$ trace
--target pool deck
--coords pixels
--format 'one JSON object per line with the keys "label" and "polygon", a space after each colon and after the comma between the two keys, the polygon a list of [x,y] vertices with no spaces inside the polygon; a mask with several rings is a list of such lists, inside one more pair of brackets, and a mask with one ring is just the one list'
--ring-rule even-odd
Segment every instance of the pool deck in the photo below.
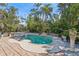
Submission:
{"label": "pool deck", "polygon": [[4,37],[0,39],[0,56],[42,56],[40,54],[32,52],[25,50],[22,48],[21,47],[18,43],[12,43],[8,41],[9,37]]}

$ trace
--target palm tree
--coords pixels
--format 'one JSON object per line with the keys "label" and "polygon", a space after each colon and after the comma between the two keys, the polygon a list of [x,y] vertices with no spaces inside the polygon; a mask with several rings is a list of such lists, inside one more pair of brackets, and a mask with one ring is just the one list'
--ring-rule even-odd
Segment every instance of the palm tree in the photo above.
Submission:
{"label": "palm tree", "polygon": [[52,4],[44,4],[36,3],[38,4],[33,4],[37,7],[32,9],[31,10],[31,14],[36,17],[41,18],[43,20],[47,20],[49,18],[53,19],[52,18],[52,10],[53,12],[51,5]]}
{"label": "palm tree", "polygon": [[41,12],[43,20],[45,20],[45,21],[49,19],[50,17],[52,20],[52,10],[53,12],[51,5],[52,4],[44,4],[41,8]]}
{"label": "palm tree", "polygon": [[[67,25],[68,23],[68,29],[67,30],[69,31],[70,43],[71,50],[74,50],[74,46],[77,32],[75,28],[73,27],[78,24],[78,19],[79,13],[78,15],[79,10],[78,12],[79,8],[79,4],[64,4],[61,6],[60,6],[61,4],[59,4],[60,8],[61,8],[60,12],[61,10],[60,14],[61,12],[61,18],[64,24],[64,21]],[[74,29],[73,30],[73,28],[74,28]]]}
{"label": "palm tree", "polygon": [[1,31],[3,31],[4,25],[5,24],[3,24],[6,12],[4,7],[8,6],[7,5],[6,3],[0,3],[0,8],[1,6],[0,11],[0,25]]}
{"label": "palm tree", "polygon": [[[38,22],[38,24],[39,24],[39,21],[41,26],[38,28],[37,29],[42,28],[42,30],[43,32],[47,30],[49,26],[48,26],[47,21],[48,21],[48,19],[50,19],[51,18],[52,19],[52,7],[51,7],[51,4],[40,4],[40,3],[36,3],[36,4],[34,4],[35,8],[31,9],[30,18],[29,19],[31,19],[31,22],[33,18],[33,21],[35,21],[36,23]],[[38,21],[36,22],[36,21]],[[32,18],[32,19],[31,19]],[[32,23],[33,23],[33,22]],[[33,25],[32,25],[33,26]],[[37,25],[36,26],[37,26]],[[38,25],[39,26],[39,25]],[[46,30],[45,29],[46,29]]]}
{"label": "palm tree", "polygon": [[[4,4],[0,4],[0,6],[3,8],[0,9],[0,13],[2,16],[0,18],[0,22],[2,26],[1,27],[3,32],[8,32],[15,31],[15,30],[17,27],[19,23],[19,20],[17,20],[16,11],[18,10],[16,8],[12,6],[9,8],[8,9],[8,5]],[[2,7],[5,6],[5,8]]]}

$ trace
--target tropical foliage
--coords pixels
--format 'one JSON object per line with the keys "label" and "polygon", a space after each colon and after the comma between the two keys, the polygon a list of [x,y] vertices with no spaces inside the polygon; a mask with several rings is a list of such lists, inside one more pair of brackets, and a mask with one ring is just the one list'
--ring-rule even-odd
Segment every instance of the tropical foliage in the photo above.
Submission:
{"label": "tropical foliage", "polygon": [[[8,5],[5,6],[5,4],[3,5],[2,3],[1,6],[2,7],[4,6],[5,7],[3,10],[3,8],[0,9],[0,16],[1,14],[0,18],[0,22],[1,26],[0,24],[0,30],[4,32],[8,32],[15,31],[19,23],[19,19],[18,21],[16,14],[17,9],[14,7],[13,6],[9,7],[8,6]],[[8,7],[7,9],[6,6]]]}
{"label": "tropical foliage", "polygon": [[28,15],[27,27],[29,31],[34,32],[49,32],[50,27],[49,26],[49,22],[48,24],[49,18],[51,21],[52,17],[52,9],[51,4],[42,4],[36,3],[38,4],[34,4],[34,5],[36,8],[31,9],[31,12],[29,16]]}
{"label": "tropical foliage", "polygon": [[77,2],[76,4],[74,3],[75,4],[71,3],[72,4],[64,3],[60,3],[58,4],[58,8],[59,14],[54,14],[53,11],[53,7],[51,5],[53,4],[47,4],[37,3],[33,4],[34,8],[30,10],[30,15],[29,13],[26,19],[25,18],[26,22],[26,26],[19,24],[20,22],[18,16],[16,14],[18,9],[12,6],[8,6],[8,4],[0,3],[0,31],[7,32],[23,31],[36,32],[40,33],[44,32],[49,33],[55,33],[61,35],[69,36],[69,29],[75,28],[78,33],[79,31],[79,13],[78,15],[79,11],[79,5]]}

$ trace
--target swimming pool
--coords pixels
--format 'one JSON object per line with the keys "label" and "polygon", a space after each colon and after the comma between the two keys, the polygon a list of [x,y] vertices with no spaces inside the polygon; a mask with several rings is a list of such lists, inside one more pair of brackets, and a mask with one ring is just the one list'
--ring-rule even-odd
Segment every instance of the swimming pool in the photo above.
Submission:
{"label": "swimming pool", "polygon": [[46,36],[34,35],[26,35],[22,37],[24,38],[23,39],[27,40],[31,40],[32,43],[37,44],[48,44],[52,43],[52,37],[50,36]]}

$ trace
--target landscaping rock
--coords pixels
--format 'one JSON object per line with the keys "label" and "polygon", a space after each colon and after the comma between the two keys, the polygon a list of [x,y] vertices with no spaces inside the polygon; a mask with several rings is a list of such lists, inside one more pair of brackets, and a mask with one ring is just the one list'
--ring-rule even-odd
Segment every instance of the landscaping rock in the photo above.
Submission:
{"label": "landscaping rock", "polygon": [[47,33],[42,33],[41,36],[47,36]]}
{"label": "landscaping rock", "polygon": [[72,51],[68,50],[69,51],[64,51],[66,57],[67,56],[79,56],[79,52]]}
{"label": "landscaping rock", "polygon": [[50,53],[49,56],[64,56],[64,52],[60,51],[61,52],[54,53]]}
{"label": "landscaping rock", "polygon": [[56,56],[64,56],[64,53],[60,52],[56,54],[54,55]]}
{"label": "landscaping rock", "polygon": [[62,50],[58,47],[56,46],[53,48],[48,49],[49,53],[55,53],[60,51]]}

